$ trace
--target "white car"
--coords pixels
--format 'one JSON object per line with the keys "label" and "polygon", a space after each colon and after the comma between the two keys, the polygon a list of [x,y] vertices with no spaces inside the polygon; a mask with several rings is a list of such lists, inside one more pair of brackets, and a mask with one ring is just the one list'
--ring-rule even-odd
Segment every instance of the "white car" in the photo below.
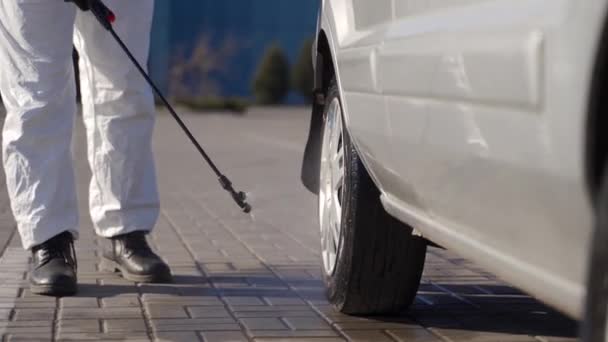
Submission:
{"label": "white car", "polygon": [[395,313],[411,304],[419,284],[428,240],[463,255],[577,320],[585,317],[585,300],[589,294],[589,326],[597,341],[605,333],[608,286],[608,188],[604,176],[608,149],[608,100],[603,93],[608,91],[608,0],[323,0],[320,11],[314,56],[315,72],[315,102],[302,175],[304,184],[318,196],[324,274],[330,301],[342,312],[357,314]]}

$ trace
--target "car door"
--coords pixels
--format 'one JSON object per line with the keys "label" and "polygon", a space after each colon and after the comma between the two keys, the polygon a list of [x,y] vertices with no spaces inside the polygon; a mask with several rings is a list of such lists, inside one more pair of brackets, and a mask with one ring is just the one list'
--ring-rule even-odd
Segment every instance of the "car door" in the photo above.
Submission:
{"label": "car door", "polygon": [[392,0],[336,0],[330,2],[334,13],[333,17],[349,17],[347,28],[340,35],[338,40],[337,57],[340,83],[347,126],[360,154],[372,176],[377,183],[384,184],[390,181],[390,173],[386,167],[386,161],[391,157],[388,147],[388,118],[382,95],[379,90],[376,75],[376,52],[382,41],[383,33],[393,18],[392,11]]}
{"label": "car door", "polygon": [[567,14],[569,0],[452,0],[395,0],[395,21],[385,33],[384,42],[379,52],[380,72],[390,125],[391,169],[400,175],[399,189],[387,201],[400,212],[415,218],[421,211],[411,207],[411,197],[417,197],[429,219],[420,223],[423,234],[474,259],[536,294],[543,295],[542,283],[569,295],[578,291],[577,285],[583,277],[584,249],[566,246],[565,241],[580,241],[581,227],[588,224],[580,214],[586,212],[580,186],[567,170],[577,163],[569,153],[560,153],[561,138],[554,133],[555,123],[545,110],[544,95],[547,60],[552,36]]}
{"label": "car door", "polygon": [[416,185],[416,180],[425,169],[412,167],[423,163],[421,151],[425,130],[428,124],[428,103],[422,99],[421,95],[431,93],[432,78],[438,63],[438,55],[419,53],[417,45],[424,44],[423,40],[411,40],[408,32],[401,30],[401,25],[406,25],[415,17],[426,10],[430,2],[429,0],[393,0],[392,9],[393,19],[383,33],[382,43],[376,53],[377,80],[387,112],[388,130],[387,129],[388,149],[391,156],[386,163],[386,168],[391,171],[391,183],[385,186],[384,193],[391,198],[399,198],[400,204],[421,215],[426,215],[427,206]]}

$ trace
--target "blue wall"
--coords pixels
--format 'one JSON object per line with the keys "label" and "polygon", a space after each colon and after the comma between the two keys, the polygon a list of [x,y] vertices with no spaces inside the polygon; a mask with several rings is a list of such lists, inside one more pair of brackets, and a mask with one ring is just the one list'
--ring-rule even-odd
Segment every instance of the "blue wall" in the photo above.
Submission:
{"label": "blue wall", "polygon": [[202,35],[210,37],[213,45],[217,47],[228,37],[234,38],[239,46],[238,53],[229,62],[229,74],[218,80],[223,96],[251,96],[251,83],[257,66],[267,47],[274,43],[279,44],[285,51],[291,63],[295,62],[304,40],[314,36],[318,0],[202,0],[190,1],[156,0],[156,9],[150,65],[152,76],[166,88],[168,79],[167,73],[171,60],[178,49],[185,49],[187,52]]}

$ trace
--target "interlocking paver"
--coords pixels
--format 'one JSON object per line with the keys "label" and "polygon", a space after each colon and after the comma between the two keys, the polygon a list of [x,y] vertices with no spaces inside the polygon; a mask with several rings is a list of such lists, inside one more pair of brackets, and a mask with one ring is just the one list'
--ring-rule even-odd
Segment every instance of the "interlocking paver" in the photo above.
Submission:
{"label": "interlocking paver", "polygon": [[148,329],[146,323],[143,319],[107,319],[103,321],[103,330],[111,333],[118,332],[146,332]]}
{"label": "interlocking paver", "polygon": [[154,304],[146,304],[146,310],[149,317],[153,319],[162,318],[182,318],[187,319],[189,317],[184,306],[180,305],[155,304]]}
{"label": "interlocking paver", "polygon": [[59,321],[58,326],[58,331],[61,335],[61,333],[98,333],[102,332],[102,328],[100,320],[92,319],[87,320],[63,320]]}
{"label": "interlocking paver", "polygon": [[392,330],[390,329],[385,331],[386,334],[398,342],[439,342],[443,340],[427,330],[422,328],[416,329],[396,329]]}
{"label": "interlocking paver", "polygon": [[249,341],[246,335],[242,332],[233,331],[231,332],[202,332],[202,336],[205,342],[244,342]]}
{"label": "interlocking paver", "polygon": [[155,303],[164,304],[181,304],[185,305],[208,306],[220,306],[224,304],[219,297],[215,296],[208,295],[204,296],[184,296],[161,294],[143,294],[143,302],[151,304]]}
{"label": "interlocking paver", "polygon": [[250,330],[288,330],[289,328],[280,318],[270,317],[271,318],[266,317],[262,318],[256,317],[251,318],[241,318],[240,320],[245,327]]}
{"label": "interlocking paver", "polygon": [[10,286],[12,287],[6,287],[0,288],[0,297],[5,297],[14,298],[18,295],[19,291],[19,289],[18,287],[14,287]]}
{"label": "interlocking paver", "polygon": [[286,323],[291,329],[296,330],[328,330],[329,328],[327,322],[318,317],[283,317],[282,319],[284,323]]}
{"label": "interlocking paver", "polygon": [[185,115],[194,131],[239,185],[252,192],[253,216],[243,215],[230,201],[168,116],[160,115],[155,140],[162,205],[162,211],[156,230],[150,237],[151,243],[172,266],[176,283],[167,285],[139,285],[123,279],[107,269],[100,257],[109,244],[95,235],[86,211],[88,174],[82,125],[78,126],[74,145],[83,223],[77,247],[80,287],[77,297],[57,299],[34,295],[29,292],[26,277],[29,254],[21,249],[8,208],[3,179],[0,173],[0,228],[0,275],[0,339],[7,341],[77,341],[100,340],[157,341],[214,341],[301,342],[370,341],[436,342],[441,341],[536,341],[557,342],[574,341],[577,324],[518,290],[498,280],[486,271],[448,251],[430,248],[422,284],[414,306],[400,317],[353,317],[338,313],[327,303],[319,262],[319,245],[315,200],[299,183],[299,168],[309,115],[302,109],[262,109],[243,117],[212,115]]}
{"label": "interlocking paver", "polygon": [[0,307],[4,309],[12,308],[19,309],[51,309],[56,307],[57,303],[55,300],[48,297],[41,297],[39,298],[31,297],[29,298],[11,298],[4,301],[0,300]]}
{"label": "interlocking paver", "polygon": [[249,336],[255,339],[256,338],[266,337],[267,338],[273,337],[280,338],[301,338],[305,337],[309,338],[324,337],[334,337],[339,336],[337,332],[333,330],[327,329],[325,330],[305,330],[301,331],[285,330],[253,330],[248,332]]}
{"label": "interlocking paver", "polygon": [[99,302],[97,298],[91,298],[71,297],[60,298],[60,306],[65,308],[69,307],[73,307],[94,308],[99,307]]}
{"label": "interlocking paver", "polygon": [[9,326],[1,329],[3,332],[9,334],[18,334],[29,333],[44,334],[48,334],[50,335],[52,331],[52,326],[41,326],[25,327]]}
{"label": "interlocking paver", "polygon": [[263,305],[264,303],[261,298],[250,296],[225,296],[224,299],[228,304],[233,306],[238,305],[249,305],[254,306]]}
{"label": "interlocking paver", "polygon": [[11,342],[52,342],[53,340],[50,333],[48,333],[22,332],[24,333],[12,334],[5,334],[6,341]]}
{"label": "interlocking paver", "polygon": [[255,338],[253,342],[342,342],[347,341],[343,338],[339,337],[333,337],[329,338],[325,337],[307,337],[303,338],[299,337],[292,337],[290,338]]}
{"label": "interlocking paver", "polygon": [[145,333],[139,333],[135,332],[131,333],[117,333],[106,332],[102,333],[57,333],[57,340],[62,341],[118,341],[141,342],[146,342],[150,341],[149,336]]}
{"label": "interlocking paver", "polygon": [[240,326],[231,318],[205,318],[203,319],[163,319],[151,320],[151,326],[156,331],[223,331],[240,330]]}
{"label": "interlocking paver", "polygon": [[190,317],[195,318],[227,318],[232,316],[226,307],[214,306],[187,306],[186,309]]}
{"label": "interlocking paver", "polygon": [[89,318],[94,319],[101,319],[124,318],[142,318],[142,310],[139,308],[64,308],[61,312],[60,319],[85,319]]}
{"label": "interlocking paver", "polygon": [[394,341],[389,334],[381,330],[353,330],[351,331],[345,331],[343,332],[350,341],[357,342],[367,341],[388,342],[392,342]]}
{"label": "interlocking paver", "polygon": [[283,318],[290,317],[318,317],[318,314],[312,310],[307,308],[299,310],[273,311],[262,311],[264,310],[256,311],[235,311],[234,313],[235,317],[241,318],[252,317],[260,317],[258,318],[267,317]]}
{"label": "interlocking paver", "polygon": [[114,297],[101,299],[101,303],[103,307],[109,308],[116,307],[138,307],[141,305],[138,294],[125,294],[123,295],[118,295]]}
{"label": "interlocking paver", "polygon": [[201,341],[200,335],[195,332],[160,332],[156,334],[155,341],[160,342],[192,342]]}
{"label": "interlocking paver", "polygon": [[42,308],[31,309],[15,309],[14,320],[17,321],[36,321],[41,320],[52,321],[54,318],[56,312],[56,308],[50,308],[40,309]]}

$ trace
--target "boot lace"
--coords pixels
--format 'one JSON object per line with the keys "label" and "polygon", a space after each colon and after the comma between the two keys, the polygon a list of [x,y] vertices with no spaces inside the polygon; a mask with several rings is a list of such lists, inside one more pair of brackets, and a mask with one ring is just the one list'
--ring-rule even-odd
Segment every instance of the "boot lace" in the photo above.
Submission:
{"label": "boot lace", "polygon": [[44,243],[38,246],[33,248],[33,252],[37,253],[40,259],[40,264],[44,265],[55,259],[62,259],[76,270],[77,268],[77,264],[76,253],[73,240],[70,236],[64,235],[70,233],[65,233],[51,239]]}
{"label": "boot lace", "polygon": [[138,233],[131,233],[128,238],[125,238],[123,243],[126,250],[129,251],[129,255],[137,254],[143,256],[150,256],[155,254],[150,247],[148,243],[144,234]]}

